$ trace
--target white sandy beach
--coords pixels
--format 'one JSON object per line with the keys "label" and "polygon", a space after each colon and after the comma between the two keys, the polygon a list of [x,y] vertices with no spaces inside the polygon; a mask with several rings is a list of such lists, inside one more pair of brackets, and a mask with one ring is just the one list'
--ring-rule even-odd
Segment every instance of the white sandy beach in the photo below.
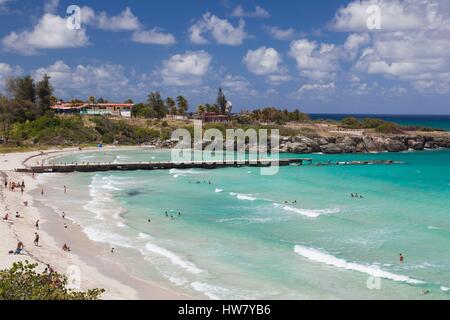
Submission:
{"label": "white sandy beach", "polygon": [[[11,222],[1,221],[0,226],[0,269],[9,268],[14,262],[27,260],[38,263],[40,272],[48,264],[59,273],[66,274],[72,266],[76,266],[81,271],[81,289],[104,288],[106,291],[101,298],[106,299],[189,299],[190,297],[174,291],[162,284],[150,282],[135,278],[120,264],[120,255],[111,254],[109,247],[90,241],[78,225],[66,220],[68,228],[64,228],[62,218],[39,201],[40,189],[36,178],[29,174],[16,173],[15,169],[29,165],[35,165],[55,156],[68,153],[81,152],[74,148],[60,150],[49,150],[44,153],[35,152],[0,154],[0,176],[2,184],[0,191],[2,219],[6,212],[10,214]],[[4,186],[4,177],[9,181],[19,182],[24,181],[26,186],[25,193],[21,194],[20,189],[13,192]],[[26,251],[20,255],[7,254],[16,248],[18,241],[23,241]],[[36,231],[40,234],[40,244],[37,248],[33,242]],[[63,252],[62,247],[65,242],[72,248],[71,252]],[[35,226],[36,220],[40,221],[40,230],[37,231]],[[86,148],[82,152],[96,150],[96,148]],[[15,218],[15,212],[20,212],[21,218]],[[23,205],[28,200],[28,206]]]}

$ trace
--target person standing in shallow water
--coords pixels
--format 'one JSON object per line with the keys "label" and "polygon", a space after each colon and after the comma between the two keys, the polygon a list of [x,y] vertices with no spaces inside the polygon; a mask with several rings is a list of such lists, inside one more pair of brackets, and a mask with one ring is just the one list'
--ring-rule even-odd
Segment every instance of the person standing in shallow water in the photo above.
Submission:
{"label": "person standing in shallow water", "polygon": [[400,263],[403,263],[404,261],[404,257],[400,252],[399,257]]}

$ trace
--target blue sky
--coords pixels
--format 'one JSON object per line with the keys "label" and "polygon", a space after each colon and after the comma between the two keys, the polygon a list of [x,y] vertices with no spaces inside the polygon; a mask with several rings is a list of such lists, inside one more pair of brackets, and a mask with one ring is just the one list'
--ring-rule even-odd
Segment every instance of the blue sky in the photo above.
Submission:
{"label": "blue sky", "polygon": [[[51,76],[59,98],[85,98],[89,95],[120,101],[130,98],[141,102],[150,91],[159,91],[165,96],[185,95],[194,109],[199,103],[213,103],[220,86],[237,110],[272,106],[318,113],[361,113],[450,114],[450,4],[444,0],[350,0],[332,1],[320,0],[248,1],[226,0],[219,1],[205,0],[126,1],[0,0],[0,81],[12,76],[30,74],[37,78],[46,72]],[[70,30],[66,24],[66,8],[73,3],[81,8],[81,30]],[[373,4],[379,9],[380,24],[377,29],[367,28],[367,20],[377,16],[377,11],[366,11]],[[0,92],[5,90],[0,82]]]}

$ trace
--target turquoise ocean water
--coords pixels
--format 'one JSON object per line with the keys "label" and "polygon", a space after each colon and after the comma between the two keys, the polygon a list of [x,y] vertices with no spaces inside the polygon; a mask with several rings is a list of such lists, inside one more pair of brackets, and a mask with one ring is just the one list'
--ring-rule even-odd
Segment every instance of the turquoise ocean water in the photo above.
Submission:
{"label": "turquoise ocean water", "polygon": [[[188,170],[87,173],[63,175],[44,174],[42,181],[48,185],[46,195],[58,211],[65,211],[69,217],[82,225],[87,235],[93,240],[108,243],[122,253],[123,262],[132,273],[145,279],[156,279],[194,296],[216,299],[371,299],[448,299],[450,283],[450,150],[354,155],[312,155],[315,161],[375,159],[402,160],[405,164],[386,166],[326,166],[282,167],[276,176],[261,176],[258,168],[232,168],[213,170]],[[148,150],[142,151],[98,152],[60,158],[59,162],[106,161],[145,161],[169,159],[169,151]],[[62,184],[69,186],[69,196],[62,194]],[[351,198],[350,193],[360,193],[364,198]],[[405,256],[405,263],[399,263],[399,252]],[[282,155],[282,157],[298,157],[298,155]],[[429,294],[423,296],[423,290],[428,290]]]}

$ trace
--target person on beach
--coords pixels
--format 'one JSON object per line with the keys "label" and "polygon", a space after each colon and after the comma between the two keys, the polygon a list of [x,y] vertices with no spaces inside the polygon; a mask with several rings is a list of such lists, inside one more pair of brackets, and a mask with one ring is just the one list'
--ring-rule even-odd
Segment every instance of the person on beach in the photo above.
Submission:
{"label": "person on beach", "polygon": [[3,218],[3,221],[8,221],[9,219],[9,213],[6,213]]}
{"label": "person on beach", "polygon": [[36,229],[39,230],[39,220],[37,220],[35,224]]}
{"label": "person on beach", "polygon": [[115,248],[113,246],[111,249],[111,253],[114,254]]}
{"label": "person on beach", "polygon": [[66,252],[70,252],[71,250],[72,249],[68,246],[67,245],[65,242],[62,248],[62,250]]}
{"label": "person on beach", "polygon": [[404,261],[404,257],[401,252],[399,255],[400,264],[401,263],[405,262]]}
{"label": "person on beach", "polygon": [[21,216],[17,210],[15,216],[17,218],[21,218]]}
{"label": "person on beach", "polygon": [[63,225],[66,230],[68,227],[66,223],[63,224]]}
{"label": "person on beach", "polygon": [[24,193],[24,189],[25,188],[21,187],[21,192],[22,196]]}
{"label": "person on beach", "polygon": [[64,192],[66,195],[67,192],[67,188],[65,184],[64,186]]}
{"label": "person on beach", "polygon": [[44,189],[42,187],[41,192],[41,196],[44,196]]}
{"label": "person on beach", "polygon": [[8,182],[5,178],[4,187],[7,188],[8,186]]}
{"label": "person on beach", "polygon": [[38,233],[36,232],[35,233],[34,245],[36,246],[39,246],[39,242],[40,238]]}
{"label": "person on beach", "polygon": [[14,255],[18,255],[21,254],[22,250],[23,252],[24,247],[23,242],[19,241],[17,245],[15,252],[14,250]]}
{"label": "person on beach", "polygon": [[151,223],[151,219],[148,219],[148,223]]}
{"label": "person on beach", "polygon": [[167,210],[166,212],[165,210],[165,216],[168,217],[169,217],[168,214]]}
{"label": "person on beach", "polygon": [[62,219],[65,220],[65,216],[66,216],[64,211],[63,213],[62,211]]}
{"label": "person on beach", "polygon": [[178,212],[178,216],[181,217],[181,212]]}

